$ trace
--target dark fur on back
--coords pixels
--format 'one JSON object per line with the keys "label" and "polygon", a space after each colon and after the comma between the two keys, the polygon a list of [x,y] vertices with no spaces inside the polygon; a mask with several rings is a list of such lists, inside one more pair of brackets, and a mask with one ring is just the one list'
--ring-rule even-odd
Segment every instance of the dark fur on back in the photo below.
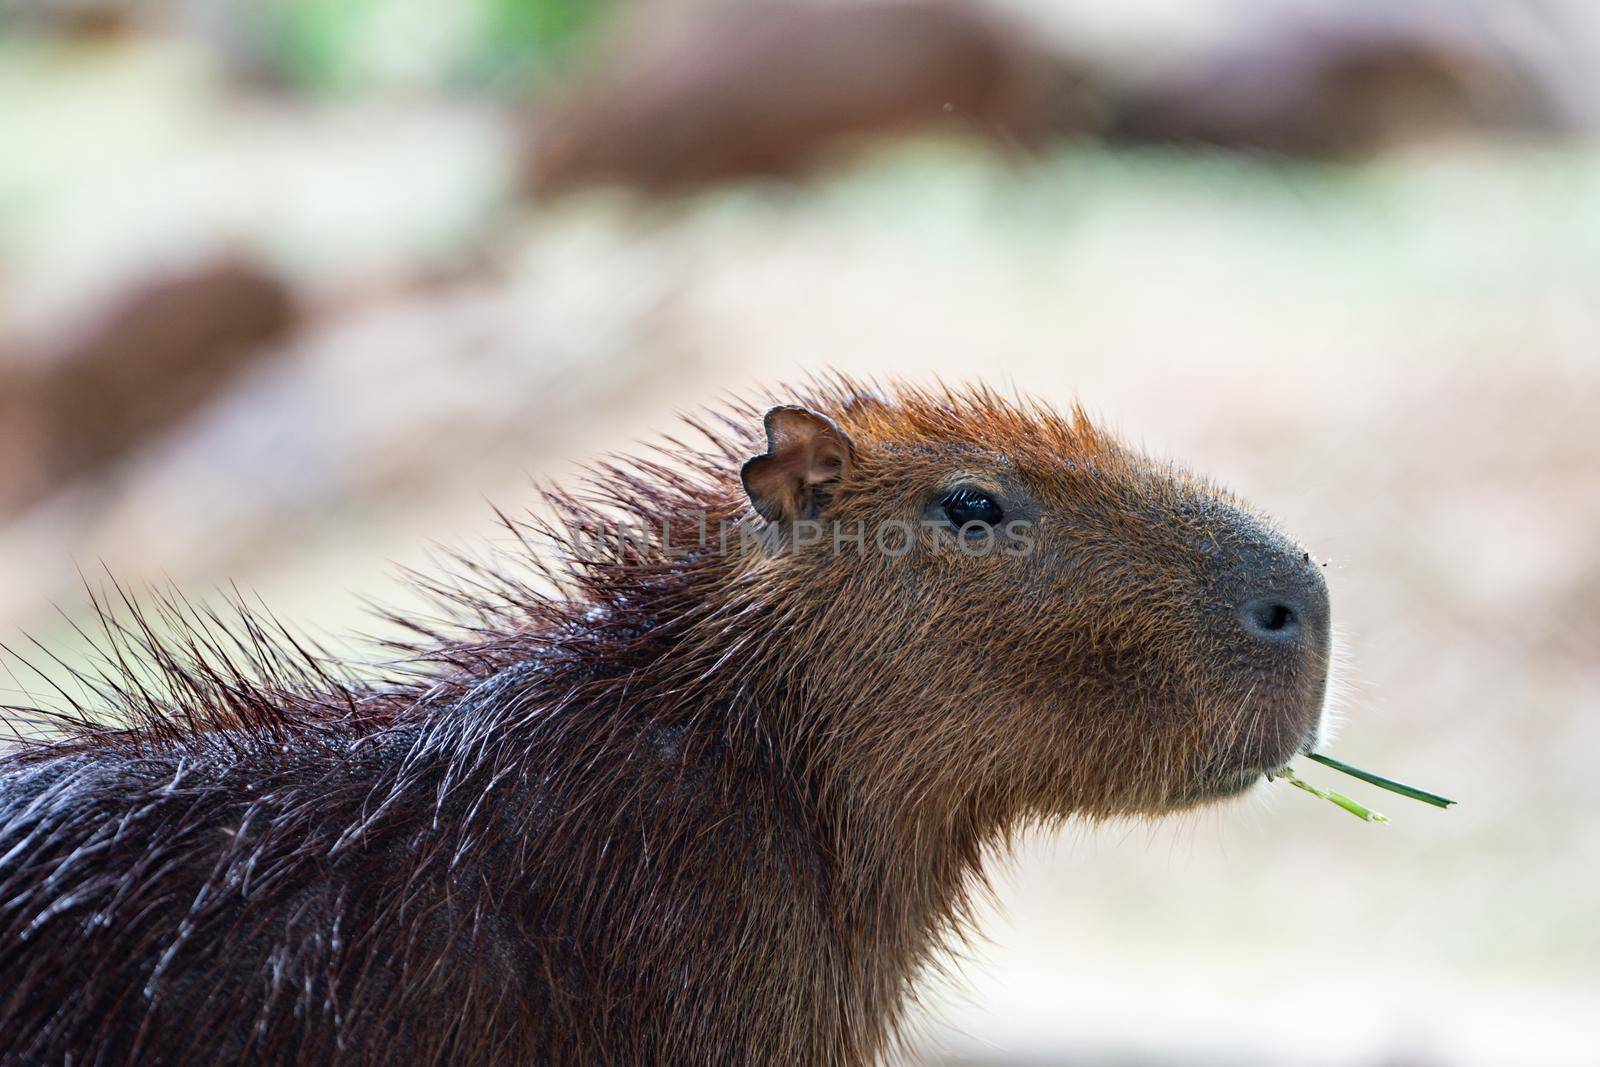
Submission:
{"label": "dark fur on back", "polygon": [[[1217,745],[1260,745],[1271,731],[1203,666],[1122,695],[1133,715],[1124,727],[1044,713],[1030,702],[1042,679],[1026,653],[1061,661],[1077,709],[1103,711],[1112,668],[1134,640],[1168,641],[1175,666],[1195,658],[1174,612],[1130,628],[1067,605],[1079,624],[1019,617],[980,648],[926,619],[945,563],[924,565],[914,586],[878,563],[826,561],[796,550],[761,558],[589,536],[629,515],[685,544],[699,521],[755,522],[734,473],[757,448],[758,408],[737,404],[696,423],[703,445],[671,441],[658,457],[601,465],[578,496],[552,494],[553,521],[505,521],[516,547],[491,563],[462,559],[436,592],[444,621],[397,616],[410,634],[371,672],[347,670],[242,602],[230,618],[170,598],[102,610],[104,668],[81,701],[60,693],[57,741],[27,743],[0,765],[0,1063],[868,1064],[893,1040],[912,981],[964,921],[983,855],[1029,819],[1174,809],[1192,801],[1188,781],[1213,769]],[[896,487],[895,464],[917,463],[926,441],[997,451],[1022,468],[1054,457],[1090,480],[1060,497],[1088,510],[1128,507],[1107,529],[1138,542],[1140,508],[1223,500],[1206,486],[1143,462],[1088,425],[981,393],[909,392],[862,407],[852,382],[817,385],[806,399],[867,444],[860,500]],[[978,654],[1018,657],[992,708],[973,704]],[[1170,723],[1155,702],[1178,686],[1195,719]],[[1138,575],[1162,544],[1143,544],[1107,582]],[[1054,763],[1039,762],[1066,735],[1080,739]],[[997,568],[970,581],[1016,583]]]}

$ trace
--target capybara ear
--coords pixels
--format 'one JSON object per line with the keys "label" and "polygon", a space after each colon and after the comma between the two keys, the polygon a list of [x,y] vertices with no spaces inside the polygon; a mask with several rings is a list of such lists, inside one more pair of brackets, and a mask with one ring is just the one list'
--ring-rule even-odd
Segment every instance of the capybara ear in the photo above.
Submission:
{"label": "capybara ear", "polygon": [[747,461],[741,469],[742,483],[756,511],[768,521],[791,521],[814,517],[828,501],[836,484],[848,473],[855,459],[854,445],[830,419],[799,405],[780,405],[768,410],[763,419],[768,451]]}

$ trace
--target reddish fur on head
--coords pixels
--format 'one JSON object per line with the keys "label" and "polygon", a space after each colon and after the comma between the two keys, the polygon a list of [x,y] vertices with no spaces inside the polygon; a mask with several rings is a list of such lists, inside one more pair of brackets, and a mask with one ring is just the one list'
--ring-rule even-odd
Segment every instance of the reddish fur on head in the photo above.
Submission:
{"label": "reddish fur on head", "polygon": [[[1031,821],[1167,812],[1240,790],[1314,739],[1326,671],[1327,599],[1309,556],[1213,486],[1135,453],[1085,419],[978,391],[898,389],[886,398],[836,380],[769,410],[739,405],[696,421],[709,447],[602,466],[581,497],[555,495],[557,523],[509,523],[523,546],[544,535],[555,543],[517,564],[462,562],[457,583],[432,586],[453,608],[449,622],[397,617],[415,636],[386,678],[360,681],[246,613],[232,629],[201,613],[168,638],[138,611],[107,628],[114,664],[143,647],[148,662],[98,683],[133,726],[111,732],[69,715],[69,738],[10,757],[0,789],[0,962],[18,992],[0,995],[0,1063],[69,1056],[80,1062],[743,1063],[868,1064],[892,1039],[914,979],[943,939],[960,935],[984,855]],[[625,518],[650,536],[612,536]]]}
{"label": "reddish fur on head", "polygon": [[[1315,736],[1326,674],[1326,606],[1303,650],[1286,656],[1264,651],[1239,626],[1235,611],[1260,587],[1287,587],[1314,602],[1325,595],[1307,554],[1216,486],[1132,452],[1077,411],[1070,418],[982,391],[964,394],[910,391],[890,403],[848,403],[842,394],[821,399],[838,423],[788,407],[773,409],[790,425],[807,425],[841,467],[817,471],[813,444],[793,430],[757,464],[797,463],[806,473],[773,490],[779,516],[820,515],[831,534],[898,522],[918,525],[910,551],[893,557],[872,541],[864,553],[833,536],[756,561],[749,572],[784,592],[794,623],[770,648],[793,661],[824,668],[839,720],[826,731],[849,739],[848,759],[873,766],[862,778],[921,802],[940,795],[947,811],[972,802],[994,818],[1160,813],[1234,790],[1286,762]],[[1017,551],[964,552],[957,536],[926,520],[940,496],[963,484],[981,488],[1029,528]],[[822,511],[788,503],[800,489],[821,483],[829,490]]]}

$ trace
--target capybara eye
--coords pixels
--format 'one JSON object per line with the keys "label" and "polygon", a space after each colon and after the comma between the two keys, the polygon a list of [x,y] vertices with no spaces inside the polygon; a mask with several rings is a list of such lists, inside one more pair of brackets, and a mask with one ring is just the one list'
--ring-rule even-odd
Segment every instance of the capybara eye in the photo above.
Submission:
{"label": "capybara eye", "polygon": [[[990,527],[998,525],[1003,521],[1004,516],[1002,507],[992,496],[976,488],[962,487],[949,492],[940,502],[944,512],[950,523],[958,528],[964,528],[973,523],[978,523]],[[971,531],[977,533],[987,531]]]}

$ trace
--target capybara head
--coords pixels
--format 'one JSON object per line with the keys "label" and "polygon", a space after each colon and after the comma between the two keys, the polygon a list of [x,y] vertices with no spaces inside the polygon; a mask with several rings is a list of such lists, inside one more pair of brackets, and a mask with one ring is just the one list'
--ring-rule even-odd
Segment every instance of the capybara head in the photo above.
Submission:
{"label": "capybara head", "polygon": [[819,730],[864,767],[855,788],[900,790],[949,814],[998,808],[1009,818],[1158,814],[1242,791],[1317,742],[1328,672],[1330,624],[1327,590],[1311,555],[1221,488],[1130,449],[1076,411],[1070,417],[982,392],[902,392],[891,398],[841,389],[766,412],[766,452],[746,462],[741,476],[769,550],[747,554],[740,564],[769,600],[790,687],[828,697],[838,716]]}

